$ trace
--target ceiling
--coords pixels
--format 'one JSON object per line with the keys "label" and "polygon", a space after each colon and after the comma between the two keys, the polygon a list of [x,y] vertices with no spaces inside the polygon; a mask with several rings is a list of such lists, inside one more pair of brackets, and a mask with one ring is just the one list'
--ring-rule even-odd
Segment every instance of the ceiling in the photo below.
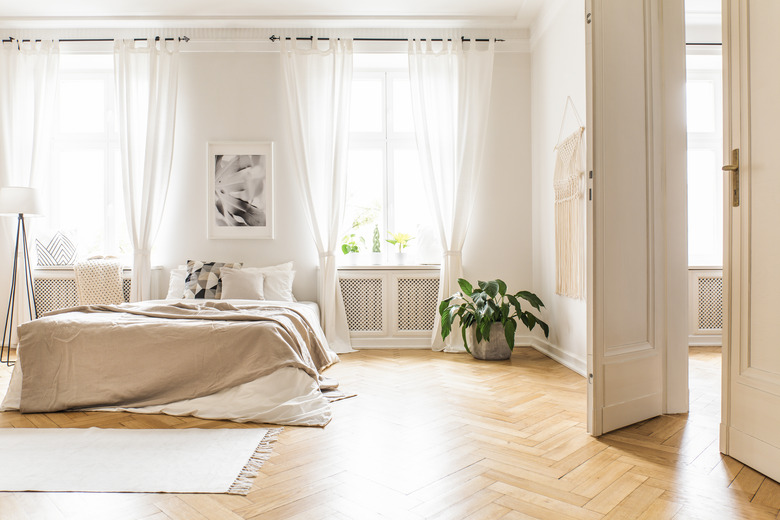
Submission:
{"label": "ceiling", "polygon": [[543,0],[202,0],[0,0],[0,25],[7,27],[62,27],[85,26],[136,27],[140,25],[206,27],[270,27],[384,27],[393,28],[416,27],[442,27],[529,28],[546,1]]}

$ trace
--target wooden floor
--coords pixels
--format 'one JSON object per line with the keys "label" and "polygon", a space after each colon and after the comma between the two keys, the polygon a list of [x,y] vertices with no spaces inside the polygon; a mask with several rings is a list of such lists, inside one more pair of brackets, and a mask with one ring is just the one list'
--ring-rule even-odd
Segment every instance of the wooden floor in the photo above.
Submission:
{"label": "wooden floor", "polygon": [[[0,519],[141,519],[156,520],[179,519],[421,519],[646,519],[776,519],[780,510],[780,485],[718,453],[717,430],[719,419],[719,349],[697,348],[691,350],[691,414],[661,417],[595,439],[585,433],[586,380],[533,350],[517,349],[510,362],[477,362],[469,356],[418,351],[367,351],[342,356],[342,362],[328,371],[328,375],[339,379],[344,389],[357,392],[359,397],[334,403],[334,419],[325,429],[286,427],[248,496],[204,495],[77,493],[0,493]],[[251,426],[194,419],[114,413],[65,413],[30,415],[1,413],[0,427],[213,428]],[[9,374],[0,371],[1,389]]]}

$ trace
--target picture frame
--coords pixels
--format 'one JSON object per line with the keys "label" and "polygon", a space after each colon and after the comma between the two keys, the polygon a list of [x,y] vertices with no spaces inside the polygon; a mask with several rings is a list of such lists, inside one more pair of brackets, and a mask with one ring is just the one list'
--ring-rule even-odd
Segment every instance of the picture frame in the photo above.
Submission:
{"label": "picture frame", "polygon": [[207,235],[209,239],[274,239],[274,200],[273,179],[274,175],[273,142],[210,142],[207,147],[208,185]]}

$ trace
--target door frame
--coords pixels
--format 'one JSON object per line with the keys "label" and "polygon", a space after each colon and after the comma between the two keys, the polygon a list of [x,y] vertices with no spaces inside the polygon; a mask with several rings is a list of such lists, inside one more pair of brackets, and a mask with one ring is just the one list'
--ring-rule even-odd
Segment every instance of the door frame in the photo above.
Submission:
{"label": "door frame", "polygon": [[[736,258],[736,262],[732,262],[732,250],[740,245],[732,242],[733,221],[736,217],[736,229],[739,233],[739,210],[735,211],[730,202],[730,177],[724,174],[723,181],[724,206],[723,219],[723,311],[721,375],[721,414],[719,442],[720,453],[729,455],[729,435],[731,408],[731,397],[730,386],[731,382],[732,318],[732,303],[739,303],[739,291],[733,292],[734,278],[732,274],[734,268],[739,269],[739,254]],[[734,128],[733,122],[739,108],[732,105],[733,94],[739,95],[739,83],[734,83],[732,64],[739,63],[739,46],[732,45],[732,30],[731,1],[722,0],[722,19],[721,23],[722,37],[723,83],[723,164],[727,164],[734,141],[734,132],[739,130],[739,125]]]}

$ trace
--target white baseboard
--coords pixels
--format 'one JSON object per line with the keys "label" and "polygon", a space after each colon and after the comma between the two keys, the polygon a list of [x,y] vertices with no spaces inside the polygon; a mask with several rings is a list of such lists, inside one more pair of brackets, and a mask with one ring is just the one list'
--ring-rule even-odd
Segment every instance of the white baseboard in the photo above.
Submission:
{"label": "white baseboard", "polygon": [[688,335],[688,346],[722,346],[722,335],[718,334],[719,335]]}
{"label": "white baseboard", "polygon": [[422,338],[391,338],[383,337],[379,338],[363,337],[351,337],[351,342],[352,348],[357,350],[382,349],[408,349],[427,350],[431,349],[430,337]]}
{"label": "white baseboard", "polygon": [[531,347],[561,364],[582,376],[586,378],[587,368],[587,364],[584,359],[580,359],[561,349],[557,346],[543,339],[532,336],[520,336],[516,338],[516,346],[526,345]]}

